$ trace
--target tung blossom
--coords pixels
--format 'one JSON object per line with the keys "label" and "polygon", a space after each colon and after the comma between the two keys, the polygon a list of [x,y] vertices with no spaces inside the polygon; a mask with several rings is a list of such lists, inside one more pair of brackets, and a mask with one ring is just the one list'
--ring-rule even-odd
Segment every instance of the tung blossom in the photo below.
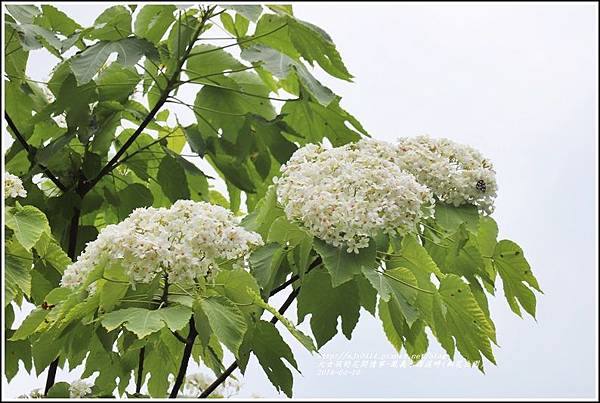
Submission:
{"label": "tung blossom", "polygon": [[261,236],[238,225],[238,219],[228,210],[222,207],[203,202],[196,202],[188,200],[179,200],[169,208],[139,208],[133,211],[128,218],[118,224],[105,227],[94,241],[88,243],[85,249],[76,262],[66,268],[61,281],[63,286],[74,287],[81,285],[91,270],[99,265],[120,265],[132,282],[149,283],[158,273],[167,273],[170,283],[189,283],[200,277],[215,273],[224,261],[241,262],[254,247],[262,244]]}
{"label": "tung blossom", "polygon": [[477,206],[482,213],[491,214],[494,209],[493,205],[497,190],[497,185],[493,166],[489,160],[482,156],[480,152],[469,146],[457,143],[445,138],[434,139],[428,136],[420,136],[399,138],[396,147],[396,154],[392,159],[402,169],[413,173],[419,182],[429,187],[436,197],[442,201],[457,206],[465,204],[471,204]]}
{"label": "tung blossom", "polygon": [[4,199],[11,198],[22,197],[26,197],[27,193],[20,178],[10,173],[6,172],[4,178]]}
{"label": "tung blossom", "polygon": [[277,195],[288,219],[297,222],[313,235],[336,247],[345,246],[348,252],[355,252],[368,246],[369,238],[381,232],[387,234],[413,232],[421,219],[430,215],[433,200],[427,187],[418,183],[413,175],[400,169],[396,164],[379,155],[374,150],[385,145],[365,139],[357,143],[327,150],[321,146],[310,144],[296,151],[281,169],[281,176],[277,181]]}

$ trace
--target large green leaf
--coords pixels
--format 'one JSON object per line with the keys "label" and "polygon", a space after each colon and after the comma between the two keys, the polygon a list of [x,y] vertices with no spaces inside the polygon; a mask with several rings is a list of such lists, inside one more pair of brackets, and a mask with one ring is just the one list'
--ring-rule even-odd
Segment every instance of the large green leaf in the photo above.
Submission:
{"label": "large green leaf", "polygon": [[330,274],[332,286],[336,287],[351,280],[355,275],[360,274],[363,269],[373,270],[377,267],[376,254],[376,247],[374,242],[370,241],[369,246],[365,248],[360,249],[358,253],[347,253],[344,246],[335,247],[319,239],[314,239],[314,247],[318,254],[322,257],[324,266]]}
{"label": "large green leaf", "polygon": [[26,5],[6,4],[6,9],[15,19],[21,23],[32,23],[35,17],[39,15],[41,11],[37,6],[31,5]]}
{"label": "large green leaf", "polygon": [[100,73],[97,80],[96,79],[98,90],[98,102],[115,100],[119,102],[125,102],[134,91],[141,78],[141,77],[133,67],[128,67],[115,63],[111,64]]}
{"label": "large green leaf", "polygon": [[520,304],[526,312],[535,317],[536,301],[535,295],[530,288],[542,292],[536,279],[533,275],[530,266],[524,257],[522,249],[512,241],[506,240],[500,240],[495,248],[493,258],[494,265],[497,269],[503,283],[504,294],[511,308],[517,315],[521,316]]}
{"label": "large green leaf", "polygon": [[274,325],[268,322],[259,320],[254,327],[250,328],[241,350],[241,354],[245,357],[242,362],[241,368],[245,368],[244,362],[247,362],[250,350],[255,354],[259,362],[272,384],[279,390],[283,391],[288,397],[292,397],[292,391],[293,377],[291,372],[284,362],[284,359],[290,365],[297,369],[297,364],[290,348],[285,342]]}
{"label": "large green leaf", "polygon": [[262,199],[258,201],[253,211],[242,219],[242,225],[249,230],[259,233],[263,239],[267,238],[269,230],[276,219],[284,214],[283,209],[278,204],[275,186],[270,186]]}
{"label": "large green leaf", "polygon": [[89,47],[71,59],[70,65],[79,85],[89,82],[104,65],[110,55],[116,52],[118,54],[116,62],[126,66],[131,66],[136,64],[142,56],[153,58],[157,58],[157,51],[153,44],[147,40],[133,37],[129,37],[113,41],[101,41]]}
{"label": "large green leaf", "polygon": [[50,311],[45,309],[39,308],[35,308],[24,320],[19,328],[15,332],[11,338],[12,341],[25,339],[35,332],[36,330],[44,320]]}
{"label": "large green leaf", "polygon": [[262,5],[225,5],[224,8],[232,10],[242,15],[252,22],[257,22],[262,12]]}
{"label": "large green leaf", "polygon": [[307,314],[311,314],[310,326],[319,348],[337,334],[338,317],[341,317],[343,333],[349,340],[359,318],[360,300],[358,289],[354,281],[349,281],[335,288],[331,287],[331,278],[327,271],[320,269],[315,269],[305,276],[298,298],[298,319],[301,323]]}
{"label": "large green leaf", "polygon": [[411,326],[421,315],[417,306],[417,281],[413,273],[408,269],[400,267],[387,270],[384,272],[380,273],[372,269],[364,269],[363,273],[373,287],[377,290],[383,301],[396,303],[409,326]]}
{"label": "large green leaf", "polygon": [[35,20],[37,24],[51,30],[67,36],[74,34],[77,30],[82,29],[81,25],[69,17],[63,12],[51,5],[43,4],[41,5],[42,15]]}
{"label": "large green leaf", "polygon": [[284,254],[284,247],[278,243],[274,242],[260,247],[252,252],[249,259],[251,273],[256,279],[261,288],[268,294],[274,286],[274,281],[276,277],[277,271],[282,261]]}
{"label": "large green leaf", "polygon": [[186,66],[186,73],[191,81],[198,83],[211,83],[209,78],[220,75],[227,71],[243,69],[245,66],[232,55],[224,50],[220,49],[216,46],[207,44],[202,44],[194,47],[191,52],[189,60]]}
{"label": "large green leaf", "polygon": [[312,24],[294,18],[288,17],[289,35],[294,46],[305,60],[312,64],[314,60],[328,73],[338,78],[350,81],[353,77],[347,70],[331,38],[320,28]]}
{"label": "large green leaf", "polygon": [[385,335],[396,350],[399,353],[404,345],[409,356],[413,362],[419,361],[427,350],[428,346],[428,341],[426,333],[424,331],[424,322],[420,320],[410,326],[406,321],[397,302],[394,300],[387,302],[380,299],[378,309],[379,313],[379,317],[382,323]]}
{"label": "large green leaf", "polygon": [[72,263],[71,260],[58,243],[52,236],[44,232],[35,245],[35,250],[40,259],[48,266],[52,266],[57,272],[62,274],[68,265]]}
{"label": "large green leaf", "polygon": [[212,83],[206,85],[198,92],[194,104],[199,130],[214,136],[221,136],[229,142],[235,144],[239,133],[246,123],[246,115],[250,113],[257,114],[271,120],[275,117],[274,108],[267,98],[269,91],[254,73],[244,72],[230,74],[226,77],[215,77],[211,78]]}
{"label": "large green leaf", "polygon": [[202,310],[208,319],[211,328],[219,340],[235,355],[237,355],[247,329],[247,325],[245,321],[244,316],[238,306],[230,300],[221,296],[212,296],[214,297],[203,298],[198,301],[198,305]]}
{"label": "large green leaf", "polygon": [[445,310],[444,315],[448,331],[453,335],[456,341],[456,346],[459,351],[469,362],[474,363],[483,371],[482,353],[491,363],[495,363],[490,341],[496,342],[494,326],[491,320],[484,312],[471,292],[468,284],[455,275],[449,274],[440,281],[439,294]]}
{"label": "large green leaf", "polygon": [[111,41],[125,38],[131,34],[131,23],[132,21],[131,14],[127,8],[121,5],[117,5],[106,9],[98,16],[94,22],[94,29],[88,33],[88,37],[92,39],[106,40]]}
{"label": "large green leaf", "polygon": [[172,24],[175,19],[173,14],[177,7],[173,5],[159,5],[145,4],[139,11],[135,20],[134,29],[136,36],[147,39],[153,43],[158,44],[171,24]]}
{"label": "large green leaf", "polygon": [[172,203],[180,199],[190,199],[190,192],[188,187],[187,178],[184,170],[178,162],[174,158],[169,155],[165,155],[159,165],[156,179],[165,194]]}
{"label": "large green leaf", "polygon": [[263,45],[255,45],[242,51],[241,56],[246,60],[253,63],[259,64],[276,77],[280,79],[287,79],[293,73],[300,81],[303,86],[318,102],[324,106],[328,105],[335,99],[335,95],[331,90],[320,83],[308,70],[302,63],[291,58],[285,54]]}
{"label": "large green leaf", "polygon": [[36,243],[44,233],[50,233],[50,229],[48,221],[44,213],[37,208],[29,205],[23,206],[17,203],[15,207],[7,208],[5,218],[5,224],[8,228],[12,229],[17,240],[25,249],[30,250]]}
{"label": "large green leaf", "polygon": [[479,217],[477,209],[475,206],[466,204],[458,207],[439,202],[435,205],[435,222],[446,231],[455,232],[461,224],[465,223],[467,229],[473,232],[477,232]]}
{"label": "large green leaf", "polygon": [[250,315],[258,313],[259,309],[253,305],[254,299],[254,294],[259,292],[259,287],[255,278],[247,271],[241,268],[236,269],[219,271],[214,280],[216,290],[222,295],[231,301],[235,304],[239,304],[239,309],[245,314]]}
{"label": "large green leaf", "polygon": [[359,140],[362,135],[368,135],[365,130],[356,119],[346,111],[340,107],[338,98],[327,105],[326,107],[312,100],[306,95],[297,101],[287,101],[282,108],[281,113],[285,116],[284,120],[292,129],[303,137],[301,143],[317,143],[321,142],[323,138],[328,138],[335,147]]}
{"label": "large green leaf", "polygon": [[127,329],[135,334],[140,338],[144,337],[160,330],[165,326],[174,331],[184,328],[187,324],[191,315],[191,310],[183,305],[151,310],[140,308],[128,308],[115,311],[105,314],[101,320],[101,324],[109,331],[113,330],[122,325]]}

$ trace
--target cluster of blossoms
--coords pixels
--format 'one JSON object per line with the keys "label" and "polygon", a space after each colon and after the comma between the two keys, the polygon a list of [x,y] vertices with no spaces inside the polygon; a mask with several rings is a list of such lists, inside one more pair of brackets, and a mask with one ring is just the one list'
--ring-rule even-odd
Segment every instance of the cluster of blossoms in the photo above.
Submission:
{"label": "cluster of blossoms", "polygon": [[159,273],[166,273],[171,283],[190,283],[196,278],[213,274],[218,270],[219,264],[228,261],[240,263],[254,247],[263,244],[260,235],[246,230],[238,225],[238,221],[229,210],[209,203],[179,200],[169,208],[139,208],[133,211],[128,218],[116,225],[110,225],[103,229],[95,240],[87,244],[85,249],[76,262],[67,267],[61,281],[63,286],[74,287],[81,285],[91,270],[98,265],[120,265],[133,282],[148,283]]}
{"label": "cluster of blossoms", "polygon": [[313,235],[337,247],[346,246],[348,252],[356,252],[360,249],[368,246],[369,238],[381,233],[404,233],[415,230],[417,224],[421,219],[430,215],[433,198],[427,187],[418,183],[413,175],[402,170],[396,164],[370,151],[383,145],[371,140],[362,140],[357,143],[327,150],[321,146],[310,144],[296,151],[290,159],[281,169],[281,177],[276,180],[278,201],[283,205],[287,218],[298,222]]}
{"label": "cluster of blossoms", "polygon": [[23,186],[23,184],[20,178],[7,172],[4,178],[4,199],[10,198],[23,197],[27,197],[27,192]]}
{"label": "cluster of blossoms", "polygon": [[76,380],[70,384],[69,388],[69,392],[70,398],[82,398],[88,395],[92,392],[91,387],[88,383],[82,380]]}
{"label": "cluster of blossoms", "polygon": [[460,144],[444,138],[434,139],[424,135],[422,136],[400,138],[395,148],[395,156],[391,156],[391,160],[397,163],[401,169],[411,172],[419,182],[429,187],[436,197],[441,201],[457,206],[464,204],[471,204],[477,206],[482,213],[491,214],[494,208],[493,204],[497,189],[495,174],[491,162],[483,157],[478,151],[469,146]]}

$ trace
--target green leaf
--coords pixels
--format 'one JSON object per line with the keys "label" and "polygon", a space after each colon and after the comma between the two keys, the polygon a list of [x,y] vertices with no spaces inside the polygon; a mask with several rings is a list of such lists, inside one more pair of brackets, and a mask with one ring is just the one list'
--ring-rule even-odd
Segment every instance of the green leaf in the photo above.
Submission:
{"label": "green leaf", "polygon": [[147,207],[152,206],[153,200],[152,194],[147,187],[139,183],[132,183],[123,189],[118,191],[117,196],[119,203],[117,207],[119,218],[125,219],[134,209],[141,207]]}
{"label": "green leaf", "polygon": [[136,334],[140,339],[161,329],[166,326],[173,331],[180,330],[186,326],[191,316],[191,310],[183,306],[179,305],[177,306],[169,307],[156,310],[151,310],[140,308],[128,308],[115,311],[102,315],[101,323],[108,331],[112,331],[122,325],[127,329]]}
{"label": "green leaf", "polygon": [[244,354],[248,355],[250,350],[255,354],[261,366],[267,375],[269,379],[278,391],[283,391],[288,397],[292,396],[293,377],[291,372],[284,362],[284,360],[297,370],[297,365],[290,347],[286,344],[274,325],[268,322],[260,320],[249,331],[248,337],[244,341]]}
{"label": "green leaf", "polygon": [[125,102],[134,91],[141,78],[141,77],[133,67],[126,67],[115,63],[111,64],[100,73],[97,80],[98,94],[98,101],[108,101],[115,100],[119,102]]}
{"label": "green leaf", "polygon": [[295,327],[290,321],[281,314],[275,308],[271,306],[263,300],[261,296],[255,291],[249,290],[253,297],[254,297],[253,302],[260,307],[268,311],[282,323],[288,330],[308,351],[312,352],[317,350],[314,345],[313,340]]}
{"label": "green leaf", "polygon": [[56,56],[59,57],[62,48],[62,44],[59,38],[51,31],[38,25],[30,24],[14,25],[14,27],[19,33],[19,39],[24,50],[34,50],[44,47]]}
{"label": "green leaf", "polygon": [[444,314],[449,332],[455,337],[457,350],[470,362],[478,364],[479,369],[483,371],[482,354],[493,363],[495,363],[490,341],[496,342],[495,330],[492,322],[481,308],[471,292],[468,284],[455,275],[450,274],[441,279],[440,283],[439,294],[444,305],[445,310]]}
{"label": "green leaf", "polygon": [[19,5],[9,4],[5,6],[7,11],[18,21],[23,24],[29,23],[33,22],[34,18],[40,14],[40,9],[33,5]]}
{"label": "green leaf", "polygon": [[44,320],[50,311],[41,308],[37,308],[32,311],[29,314],[24,320],[19,328],[18,328],[10,339],[11,341],[21,340],[25,339],[35,332],[36,330]]}
{"label": "green leaf", "polygon": [[33,261],[32,253],[23,248],[19,242],[15,238],[11,238],[5,245],[5,274],[5,300],[4,304],[6,305],[18,295],[22,292],[26,295],[30,295],[31,291],[31,269]]}
{"label": "green leaf", "polygon": [[493,262],[498,271],[503,283],[504,294],[511,308],[517,315],[521,316],[521,311],[519,305],[535,319],[536,300],[535,295],[530,288],[541,292],[539,285],[531,270],[530,266],[524,257],[522,249],[514,242],[507,240],[502,240],[496,245],[493,256]]}
{"label": "green leaf", "polygon": [[119,5],[108,8],[99,15],[94,22],[94,29],[88,33],[88,37],[92,39],[106,40],[111,41],[125,38],[131,34],[131,21],[132,23],[131,13],[124,6]]}
{"label": "green leaf", "polygon": [[144,39],[130,37],[114,41],[101,41],[89,47],[82,52],[74,56],[70,61],[70,65],[79,85],[89,82],[104,65],[111,54],[116,52],[118,55],[115,63],[127,66],[133,66],[144,56],[151,58],[157,58],[158,56],[156,49],[152,43]]}
{"label": "green leaf", "polygon": [[337,331],[338,317],[342,319],[342,332],[349,340],[353,330],[357,323],[359,317],[360,303],[359,292],[355,282],[349,281],[335,288],[331,288],[331,278],[327,271],[316,269],[305,275],[298,298],[298,322],[302,322],[307,314],[311,314],[310,326],[319,348],[336,335]]}
{"label": "green leaf", "polygon": [[198,128],[198,126],[194,124],[183,128],[184,135],[192,151],[202,157],[204,155],[206,148],[206,142],[202,134]]}
{"label": "green leaf", "polygon": [[453,232],[457,231],[459,226],[464,223],[466,224],[466,228],[472,232],[476,232],[479,220],[479,215],[476,207],[472,205],[467,205],[467,204],[456,207],[445,203],[437,202],[435,208],[435,222],[442,228],[447,231]]}
{"label": "green leaf", "polygon": [[229,53],[221,49],[214,45],[206,44],[194,46],[191,52],[186,67],[186,73],[192,82],[201,83],[212,83],[211,79],[227,71],[236,70],[246,67]]}
{"label": "green leaf", "polygon": [[159,43],[167,30],[171,25],[175,19],[173,14],[176,9],[175,5],[155,5],[147,4],[141,8],[137,15],[134,26],[134,31],[136,36],[147,39],[155,44]]}
{"label": "green leaf", "polygon": [[294,247],[308,238],[311,238],[311,235],[299,226],[297,224],[289,222],[285,216],[282,216],[274,220],[270,228],[267,242],[277,242],[283,245],[287,245],[291,247]]}
{"label": "green leaf", "polygon": [[184,170],[176,160],[169,155],[165,155],[159,165],[156,179],[165,194],[172,203],[180,199],[190,199],[190,192],[188,187],[187,178]]}
{"label": "green leaf", "polygon": [[369,246],[365,248],[360,249],[358,253],[347,253],[344,246],[335,247],[319,239],[314,239],[314,248],[318,254],[322,257],[324,265],[330,274],[332,286],[336,287],[351,280],[355,275],[360,274],[363,269],[370,269],[374,270],[377,266],[376,255],[376,248],[374,242],[370,241]]}
{"label": "green leaf", "polygon": [[327,72],[335,77],[349,81],[353,78],[346,68],[334,44],[328,34],[318,27],[307,22],[292,18],[288,18],[289,35],[294,46],[305,60],[311,64],[315,61]]}
{"label": "green leaf", "polygon": [[237,13],[241,14],[249,20],[253,22],[257,22],[262,12],[262,5],[227,5],[223,8],[233,10]]}
{"label": "green leaf", "polygon": [[275,49],[262,45],[255,45],[245,49],[241,52],[241,57],[250,62],[259,64],[276,77],[280,79],[287,79],[292,73],[297,76],[301,83],[306,89],[321,105],[326,106],[332,102],[335,98],[335,94],[328,88],[321,84],[308,70],[302,63],[297,61]]}
{"label": "green leaf", "polygon": [[427,350],[428,346],[428,340],[424,328],[424,322],[420,320],[416,322],[411,326],[406,322],[398,304],[395,300],[388,301],[380,300],[379,305],[379,316],[382,323],[385,335],[399,354],[403,346],[404,346],[413,363],[419,361]]}
{"label": "green leaf", "polygon": [[415,288],[417,285],[417,281],[414,275],[409,269],[403,268],[395,268],[387,270],[381,274],[374,270],[370,269],[364,269],[363,273],[380,295],[382,300],[386,302],[391,301],[396,303],[408,325],[411,326],[415,321],[421,317],[420,313],[417,307],[417,291]]}
{"label": "green leaf", "polygon": [[25,51],[21,43],[18,39],[18,35],[16,30],[12,24],[14,21],[8,14],[5,21],[4,30],[5,68],[5,74],[9,77],[12,82],[20,82],[22,76],[24,79],[29,52]]}
{"label": "green leaf", "polygon": [[70,386],[69,383],[65,382],[57,382],[49,389],[47,394],[46,397],[49,398],[69,398],[70,394],[69,390]]}
{"label": "green leaf", "polygon": [[366,310],[374,316],[376,311],[377,295],[377,291],[366,278],[360,276],[356,276],[355,279],[358,288],[360,303]]}
{"label": "green leaf", "polygon": [[365,130],[356,119],[346,111],[340,107],[338,98],[325,107],[317,102],[312,101],[307,95],[298,101],[289,101],[285,103],[280,113],[285,116],[284,120],[292,129],[303,137],[301,144],[312,143],[317,143],[321,142],[323,138],[328,138],[335,147],[359,140],[362,135],[368,135]]}
{"label": "green leaf", "polygon": [[239,309],[245,314],[250,315],[254,313],[258,313],[258,309],[254,306],[247,306],[253,303],[254,299],[254,293],[259,292],[259,287],[255,278],[246,270],[239,268],[240,269],[222,270],[215,276],[214,282],[219,285],[215,286],[219,293],[234,303],[239,305]]}
{"label": "green leaf", "polygon": [[229,142],[235,144],[239,134],[246,122],[246,115],[250,113],[256,114],[272,120],[275,116],[275,111],[269,100],[264,98],[268,97],[269,91],[262,83],[256,74],[248,72],[230,73],[227,77],[213,77],[210,84],[206,83],[197,95],[194,104],[194,110],[198,123],[198,127],[201,132],[210,133],[211,137],[221,136]]}
{"label": "green leaf", "polygon": [[42,13],[41,17],[36,18],[36,23],[48,29],[62,34],[66,36],[71,36],[75,31],[83,28],[75,21],[69,17],[63,12],[51,5],[45,4],[41,5]]}
{"label": "green leaf", "polygon": [[255,208],[252,212],[242,219],[242,225],[249,230],[259,233],[263,239],[267,238],[271,226],[275,219],[276,219],[284,214],[283,209],[278,204],[275,186],[270,186],[261,200],[259,200]]}
{"label": "green leaf", "polygon": [[7,329],[6,334],[7,339],[5,342],[5,354],[4,358],[5,366],[5,374],[9,383],[12,380],[19,370],[19,362],[23,362],[25,368],[27,372],[31,372],[32,366],[31,343],[27,340],[12,341],[8,340],[12,331]]}
{"label": "green leaf", "polygon": [[284,250],[283,246],[278,243],[270,243],[255,249],[251,254],[249,260],[251,273],[256,279],[261,288],[268,294],[274,286],[274,281],[276,277],[277,271],[282,261]]}
{"label": "green leaf", "polygon": [[207,317],[211,327],[218,338],[234,355],[237,355],[245,333],[247,329],[247,326],[242,313],[238,307],[233,302],[226,298],[221,296],[212,296],[214,297],[203,298],[199,301],[199,305]]}
{"label": "green leaf", "polygon": [[71,260],[61,247],[56,240],[51,237],[48,233],[43,233],[35,245],[35,249],[40,259],[44,261],[45,264],[53,267],[57,272],[62,274],[68,265],[72,263]]}
{"label": "green leaf", "polygon": [[44,213],[37,208],[29,205],[25,206],[17,205],[6,210],[6,218],[5,225],[14,231],[14,235],[19,242],[26,250],[30,250],[36,243],[44,233],[50,233],[49,223]]}

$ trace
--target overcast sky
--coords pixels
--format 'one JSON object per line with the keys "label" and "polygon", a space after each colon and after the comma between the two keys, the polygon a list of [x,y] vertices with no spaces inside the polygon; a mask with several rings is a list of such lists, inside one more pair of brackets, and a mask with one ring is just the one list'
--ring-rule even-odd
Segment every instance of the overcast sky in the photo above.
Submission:
{"label": "overcast sky", "polygon": [[[324,28],[332,37],[350,72],[356,77],[354,84],[338,81],[317,72],[319,78],[343,97],[342,106],[355,115],[375,138],[393,141],[397,137],[426,133],[474,145],[494,162],[500,188],[494,216],[500,226],[500,236],[520,243],[545,294],[539,297],[537,322],[530,318],[520,319],[511,312],[501,294],[490,302],[500,347],[495,349],[498,366],[487,364],[485,376],[475,369],[456,366],[433,368],[436,356],[424,361],[433,367],[405,367],[406,355],[394,359],[395,351],[385,338],[379,321],[364,312],[350,342],[340,334],[321,350],[321,356],[312,356],[291,340],[302,374],[295,376],[294,397],[377,397],[400,398],[433,397],[475,398],[482,397],[591,397],[596,395],[597,359],[597,210],[598,8],[596,4],[389,4],[295,4],[295,16]],[[248,369],[240,395],[278,396],[254,358]],[[55,4],[83,25],[90,25],[107,4]],[[44,385],[45,375],[36,380],[22,371],[11,383],[5,396],[15,396]],[[378,368],[360,368],[356,373],[325,375],[321,366],[352,363],[354,357],[366,358]],[[30,60],[32,78],[46,78],[56,59],[39,50]],[[183,124],[195,122],[192,114],[182,109],[177,111]],[[441,348],[430,338],[430,354],[442,354]],[[59,372],[57,380],[71,379],[75,376]]]}

